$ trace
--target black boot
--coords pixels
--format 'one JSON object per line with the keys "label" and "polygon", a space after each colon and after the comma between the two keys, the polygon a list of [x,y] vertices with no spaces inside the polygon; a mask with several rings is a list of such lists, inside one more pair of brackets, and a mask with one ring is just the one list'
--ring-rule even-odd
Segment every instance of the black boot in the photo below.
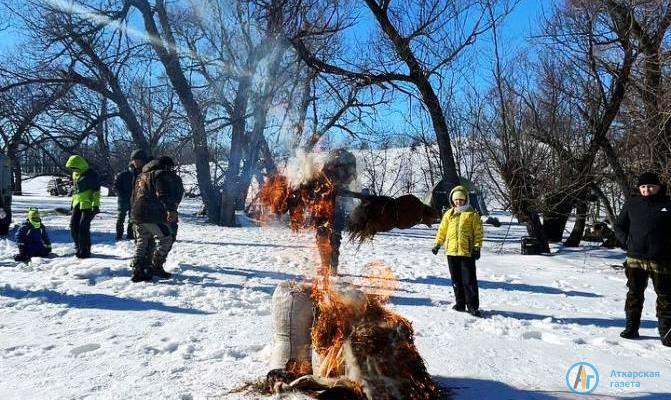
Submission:
{"label": "black boot", "polygon": [[623,338],[630,339],[634,339],[639,338],[639,332],[638,332],[640,325],[641,313],[630,313],[626,315],[626,322],[625,329],[619,334]]}
{"label": "black boot", "polygon": [[658,329],[660,336],[661,341],[664,346],[671,347],[671,320],[662,319],[658,321]]}
{"label": "black boot", "polygon": [[30,261],[31,258],[26,255],[25,253],[21,252],[20,253],[14,256],[14,260],[20,262],[25,262]]}
{"label": "black boot", "polygon": [[465,305],[462,305],[456,304],[451,308],[454,310],[459,312],[463,312],[467,310],[466,309]]}
{"label": "black boot", "polygon": [[665,335],[661,337],[661,341],[664,346],[671,347],[671,329],[669,329]]}
{"label": "black boot", "polygon": [[482,315],[479,309],[469,307],[467,311],[469,314],[475,317],[479,317],[478,318],[482,317]]}
{"label": "black boot", "polygon": [[171,278],[172,274],[165,271],[163,267],[164,262],[165,264],[165,259],[162,259],[157,257],[153,259],[152,265],[153,271],[152,271],[154,276],[156,276],[161,279],[167,279]]}
{"label": "black boot", "polygon": [[130,281],[137,283],[138,282],[147,282],[152,280],[152,270],[149,266],[143,265],[134,265],[133,268],[133,273]]}

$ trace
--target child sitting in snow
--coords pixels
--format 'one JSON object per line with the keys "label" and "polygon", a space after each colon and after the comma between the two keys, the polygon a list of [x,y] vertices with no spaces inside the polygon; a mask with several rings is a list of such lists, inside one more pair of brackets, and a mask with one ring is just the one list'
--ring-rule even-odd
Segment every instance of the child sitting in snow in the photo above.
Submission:
{"label": "child sitting in snow", "polygon": [[466,188],[462,186],[456,186],[450,193],[450,202],[452,206],[443,216],[435,240],[435,245],[432,251],[435,255],[445,243],[449,269],[455,296],[455,304],[452,308],[458,311],[468,311],[471,315],[480,317],[478,287],[475,262],[480,256],[480,250],[483,239],[483,229],[479,214],[470,205]]}
{"label": "child sitting in snow", "polygon": [[19,229],[16,234],[16,242],[20,252],[13,258],[17,261],[28,261],[33,257],[48,257],[51,251],[51,244],[49,240],[46,228],[41,221],[39,210],[36,208],[30,208],[27,214],[27,219]]}

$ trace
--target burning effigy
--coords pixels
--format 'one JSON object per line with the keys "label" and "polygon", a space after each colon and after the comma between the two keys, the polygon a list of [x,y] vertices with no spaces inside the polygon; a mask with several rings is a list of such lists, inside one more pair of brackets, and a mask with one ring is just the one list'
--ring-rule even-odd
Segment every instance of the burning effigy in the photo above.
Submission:
{"label": "burning effigy", "polygon": [[[394,290],[396,282],[390,269],[381,262],[368,264],[367,278],[360,286],[333,277],[327,261],[332,250],[330,241],[319,235],[320,230],[331,230],[334,222],[335,195],[344,191],[337,183],[343,181],[325,167],[306,180],[293,184],[288,177],[277,175],[269,178],[261,188],[258,199],[271,214],[279,215],[288,213],[292,230],[311,228],[317,231],[317,245],[322,261],[310,283],[288,282],[279,284],[273,297],[273,317],[274,345],[271,368],[264,382],[264,390],[268,393],[299,391],[321,399],[425,399],[430,400],[443,398],[442,392],[433,382],[414,343],[414,331],[410,321],[385,306]],[[364,207],[358,207],[359,225],[364,238],[368,238],[376,232],[388,228],[388,223],[370,222],[377,218],[385,218],[392,208],[386,198],[383,202],[371,197]],[[394,226],[401,222],[406,226],[410,221],[393,215]],[[396,207],[415,203],[409,198],[397,202]],[[419,207],[418,220],[421,221],[428,212]],[[362,214],[371,211],[370,220]]]}

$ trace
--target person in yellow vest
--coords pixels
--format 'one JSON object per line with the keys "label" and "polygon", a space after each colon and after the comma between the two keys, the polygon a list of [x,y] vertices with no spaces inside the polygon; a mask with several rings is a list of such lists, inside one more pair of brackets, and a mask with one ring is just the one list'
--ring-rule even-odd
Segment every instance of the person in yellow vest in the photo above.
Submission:
{"label": "person in yellow vest", "polygon": [[432,251],[435,255],[445,245],[451,279],[455,296],[455,304],[452,308],[457,311],[468,311],[472,316],[480,317],[478,287],[475,261],[479,258],[484,234],[480,215],[470,206],[468,191],[464,186],[458,186],[451,190],[449,197],[452,206],[443,216],[435,240],[435,245]]}
{"label": "person in yellow vest", "polygon": [[77,258],[87,258],[91,257],[91,244],[90,225],[93,218],[99,211],[100,201],[100,180],[98,174],[94,170],[90,168],[87,161],[82,157],[78,155],[71,155],[67,161],[66,168],[72,171],[72,179],[74,187],[74,191],[72,197],[72,214],[70,224],[71,233],[75,246]]}

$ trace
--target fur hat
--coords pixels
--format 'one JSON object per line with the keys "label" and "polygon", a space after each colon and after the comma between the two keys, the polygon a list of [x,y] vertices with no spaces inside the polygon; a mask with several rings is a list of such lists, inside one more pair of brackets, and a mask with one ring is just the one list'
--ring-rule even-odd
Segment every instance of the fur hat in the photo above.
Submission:
{"label": "fur hat", "polygon": [[648,185],[656,185],[661,186],[661,183],[659,177],[656,173],[652,172],[643,172],[639,177],[637,181],[637,186]]}

